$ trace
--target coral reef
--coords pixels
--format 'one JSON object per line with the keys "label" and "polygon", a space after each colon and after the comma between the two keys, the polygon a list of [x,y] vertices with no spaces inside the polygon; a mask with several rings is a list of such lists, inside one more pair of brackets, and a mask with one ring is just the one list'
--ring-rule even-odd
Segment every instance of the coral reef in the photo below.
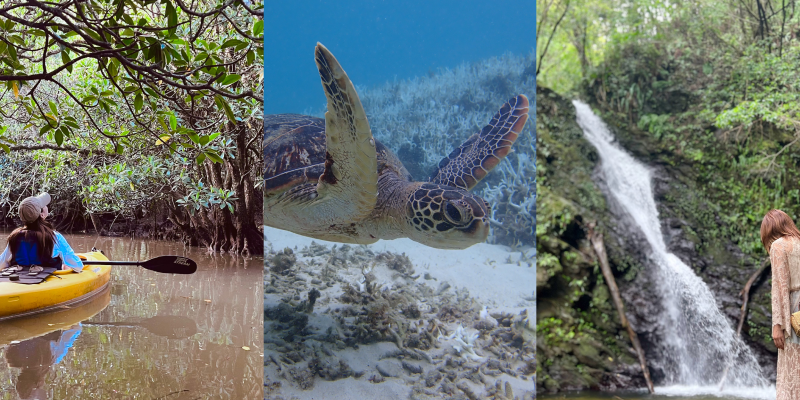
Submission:
{"label": "coral reef", "polygon": [[[441,288],[444,282],[422,278],[406,255],[384,251],[377,253],[364,246],[336,245],[329,247],[313,242],[308,246],[290,251],[295,255],[294,265],[303,265],[303,269],[276,269],[277,258],[285,261],[286,249],[266,259],[264,284],[272,288],[265,293],[265,374],[272,398],[279,398],[290,390],[313,391],[317,382],[344,379],[360,379],[373,384],[384,384],[399,379],[407,385],[414,398],[425,399],[446,396],[506,399],[533,398],[535,371],[534,329],[526,308],[516,313],[490,311],[463,288]],[[283,388],[272,383],[270,376],[283,382]]]}

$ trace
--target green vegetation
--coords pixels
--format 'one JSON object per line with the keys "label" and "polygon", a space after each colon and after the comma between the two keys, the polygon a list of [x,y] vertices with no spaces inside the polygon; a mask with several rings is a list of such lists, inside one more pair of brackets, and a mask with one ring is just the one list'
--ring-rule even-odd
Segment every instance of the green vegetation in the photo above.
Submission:
{"label": "green vegetation", "polygon": [[0,6],[0,152],[0,214],[9,226],[18,200],[43,189],[53,193],[57,221],[61,229],[93,229],[111,233],[141,233],[162,237],[178,238],[213,250],[262,254],[263,238],[258,226],[261,219],[260,171],[263,91],[263,2],[246,0],[223,1],[94,0],[56,3],[9,1]]}
{"label": "green vegetation", "polygon": [[[615,315],[602,310],[604,302],[593,290],[605,284],[589,260],[570,270],[563,255],[577,251],[591,261],[594,256],[585,242],[584,221],[597,220],[605,231],[610,261],[621,287],[636,279],[641,268],[638,255],[615,240],[609,213],[590,176],[597,159],[579,134],[568,98],[583,97],[598,111],[624,147],[645,163],[663,168],[670,189],[658,198],[661,216],[680,222],[681,237],[693,246],[696,257],[690,265],[717,290],[725,290],[725,307],[738,308],[738,292],[766,255],[759,237],[760,220],[769,209],[781,208],[796,220],[800,217],[800,87],[796,86],[800,72],[800,12],[796,1],[745,0],[685,3],[650,0],[581,1],[543,0],[537,1],[538,97],[537,111],[539,203],[537,238],[539,245],[539,340],[562,340],[564,349],[539,356],[555,358],[540,371],[539,381],[546,390],[593,387],[590,380],[574,378],[579,370],[557,360],[577,355],[580,332],[589,332],[605,346],[621,332]],[[768,332],[769,282],[764,278],[751,294],[751,304],[743,334],[748,342],[762,355],[775,351]],[[602,330],[595,316],[593,331],[577,321],[586,313],[597,316],[608,313],[613,321]],[[576,298],[569,284],[578,280],[584,283],[584,296]],[[606,371],[625,368],[612,355]],[[559,330],[541,322],[550,318],[562,321]],[[599,348],[613,354],[613,346]],[[592,377],[609,377],[598,371]]]}

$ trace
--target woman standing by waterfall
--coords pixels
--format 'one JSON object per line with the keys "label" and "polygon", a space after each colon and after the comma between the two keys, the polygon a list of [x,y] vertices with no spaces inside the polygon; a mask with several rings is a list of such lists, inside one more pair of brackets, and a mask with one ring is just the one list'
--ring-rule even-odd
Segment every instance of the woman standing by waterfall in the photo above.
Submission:
{"label": "woman standing by waterfall", "polygon": [[772,317],[773,321],[772,336],[778,350],[777,373],[777,400],[793,400],[800,394],[800,340],[791,327],[791,314],[800,310],[800,250],[800,232],[793,221],[785,212],[778,210],[770,210],[763,219],[760,230],[762,243],[770,255],[772,274]]}

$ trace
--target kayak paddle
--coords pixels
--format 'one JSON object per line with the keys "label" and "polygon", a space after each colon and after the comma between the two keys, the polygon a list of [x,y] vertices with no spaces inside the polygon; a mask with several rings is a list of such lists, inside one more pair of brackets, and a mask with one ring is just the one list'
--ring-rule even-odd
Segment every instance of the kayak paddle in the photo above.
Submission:
{"label": "kayak paddle", "polygon": [[162,256],[144,261],[82,261],[84,265],[137,265],[149,270],[161,273],[192,274],[197,271],[197,266],[196,262],[186,257],[174,256]]}

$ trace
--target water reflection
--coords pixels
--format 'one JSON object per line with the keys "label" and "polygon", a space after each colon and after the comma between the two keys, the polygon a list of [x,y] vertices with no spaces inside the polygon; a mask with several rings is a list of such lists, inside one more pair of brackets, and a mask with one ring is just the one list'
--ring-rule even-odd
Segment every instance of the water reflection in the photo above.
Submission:
{"label": "water reflection", "polygon": [[153,317],[137,322],[99,322],[91,323],[92,326],[113,326],[133,328],[142,327],[154,334],[160,336],[174,339],[187,338],[197,333],[197,326],[195,321],[187,317],[177,315],[162,315]]}
{"label": "water reflection", "polygon": [[46,378],[53,365],[57,365],[64,357],[69,349],[80,334],[82,328],[80,322],[66,330],[59,330],[22,342],[11,343],[6,352],[7,366],[14,368],[19,368],[20,372],[16,380],[15,389],[20,399],[34,399],[41,400],[47,398],[46,383]]}
{"label": "water reflection", "polygon": [[[262,373],[262,260],[222,255],[209,256],[199,249],[187,248],[179,243],[74,235],[66,236],[77,252],[94,247],[102,250],[113,260],[143,260],[166,254],[190,257],[198,262],[198,272],[192,275],[159,274],[134,266],[114,266],[110,288],[85,303],[39,316],[0,322],[0,359],[8,362],[0,362],[0,400],[26,398],[29,386],[37,398],[166,399],[261,399]],[[29,350],[25,353],[34,366],[28,367],[17,359],[12,363],[18,345],[30,349],[53,343],[76,326],[81,330],[68,349],[47,364],[45,354]],[[0,243],[4,243],[4,235],[0,235]],[[19,381],[23,390],[18,394]]]}

